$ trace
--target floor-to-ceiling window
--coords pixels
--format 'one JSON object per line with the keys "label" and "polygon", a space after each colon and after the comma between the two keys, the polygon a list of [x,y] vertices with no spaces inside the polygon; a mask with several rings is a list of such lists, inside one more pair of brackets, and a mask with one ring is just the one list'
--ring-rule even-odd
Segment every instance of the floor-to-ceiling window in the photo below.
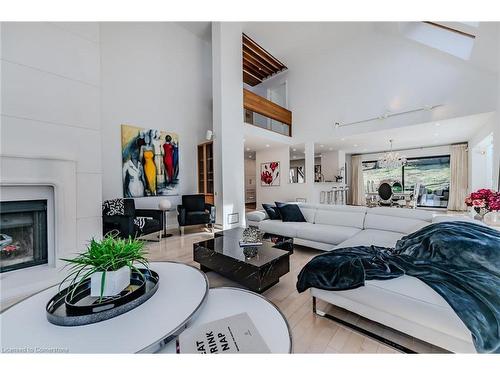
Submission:
{"label": "floor-to-ceiling window", "polygon": [[406,165],[399,168],[388,169],[386,168],[380,168],[377,161],[367,161],[363,162],[363,174],[365,185],[365,191],[370,192],[376,191],[379,185],[382,180],[388,180],[399,181],[403,186],[404,191],[411,192],[416,190],[418,193],[417,205],[421,207],[447,207],[449,195],[450,173],[450,158],[448,154],[443,156],[439,156],[415,158],[409,158]]}

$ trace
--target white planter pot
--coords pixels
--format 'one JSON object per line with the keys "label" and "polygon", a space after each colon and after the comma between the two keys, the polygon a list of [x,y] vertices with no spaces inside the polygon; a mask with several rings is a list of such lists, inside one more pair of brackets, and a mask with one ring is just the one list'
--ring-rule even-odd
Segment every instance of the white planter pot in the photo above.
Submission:
{"label": "white planter pot", "polygon": [[[115,271],[109,271],[105,273],[105,281],[104,290],[102,294],[104,296],[113,296],[118,294],[126,288],[130,284],[131,272],[130,268],[125,266]],[[103,272],[99,272],[91,275],[91,296],[96,297],[101,296],[101,283]]]}

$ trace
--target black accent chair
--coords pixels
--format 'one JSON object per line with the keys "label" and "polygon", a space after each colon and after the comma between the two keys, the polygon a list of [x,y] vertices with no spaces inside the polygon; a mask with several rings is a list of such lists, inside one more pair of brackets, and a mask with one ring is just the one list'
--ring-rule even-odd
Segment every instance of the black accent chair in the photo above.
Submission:
{"label": "black accent chair", "polygon": [[178,217],[178,221],[181,235],[184,235],[184,226],[199,225],[209,225],[213,233],[213,227],[215,223],[215,206],[204,202],[206,197],[202,194],[196,194],[194,195],[182,195],[182,205],[177,205]]}
{"label": "black accent chair", "polygon": [[102,205],[103,223],[103,235],[110,233],[115,233],[122,238],[136,238],[148,234],[163,230],[163,212],[155,209],[136,209],[134,200],[120,198],[111,200],[104,201]]}

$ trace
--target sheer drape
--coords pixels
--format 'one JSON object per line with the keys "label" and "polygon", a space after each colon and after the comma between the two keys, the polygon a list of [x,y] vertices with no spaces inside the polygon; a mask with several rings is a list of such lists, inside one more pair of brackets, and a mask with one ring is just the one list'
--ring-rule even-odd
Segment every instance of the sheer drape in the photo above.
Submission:
{"label": "sheer drape", "polygon": [[352,156],[352,182],[351,193],[352,191],[351,198],[351,204],[356,205],[365,205],[366,203],[364,188],[363,172],[362,167],[362,160],[361,155]]}
{"label": "sheer drape", "polygon": [[467,194],[468,184],[468,167],[467,144],[451,145],[450,166],[450,192],[448,205],[448,209],[451,210],[461,211],[467,209],[464,201]]}

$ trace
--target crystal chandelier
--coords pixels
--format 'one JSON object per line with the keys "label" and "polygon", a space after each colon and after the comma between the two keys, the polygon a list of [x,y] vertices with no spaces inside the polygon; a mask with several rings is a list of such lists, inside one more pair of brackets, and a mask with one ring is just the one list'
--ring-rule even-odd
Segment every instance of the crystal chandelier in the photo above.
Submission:
{"label": "crystal chandelier", "polygon": [[407,164],[407,160],[405,156],[401,156],[398,152],[393,152],[392,147],[393,139],[389,140],[390,144],[390,151],[385,153],[380,159],[379,157],[378,164],[379,168],[389,168],[387,169],[399,168]]}

